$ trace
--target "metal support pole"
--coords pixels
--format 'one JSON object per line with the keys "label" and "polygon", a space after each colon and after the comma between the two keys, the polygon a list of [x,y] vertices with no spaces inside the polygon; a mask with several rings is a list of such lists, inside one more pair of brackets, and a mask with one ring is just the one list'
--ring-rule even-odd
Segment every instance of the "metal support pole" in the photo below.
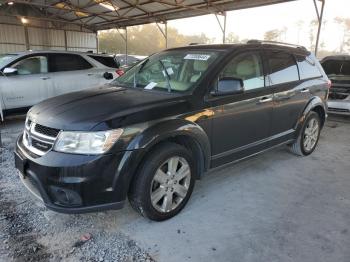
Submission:
{"label": "metal support pole", "polygon": [[30,48],[29,37],[28,33],[28,29],[26,25],[24,25],[24,29],[25,39],[26,50],[29,50]]}
{"label": "metal support pole", "polygon": [[126,40],[125,41],[126,45],[125,48],[126,52],[125,57],[125,63],[127,66],[128,62],[128,34],[127,27],[125,27],[125,36]]}
{"label": "metal support pole", "polygon": [[321,12],[319,18],[319,23],[317,35],[315,49],[315,56],[317,56],[318,49],[320,36],[321,30],[323,19],[323,15],[324,11],[325,3],[326,0],[319,0],[322,1]]}
{"label": "metal support pole", "polygon": [[99,51],[99,45],[98,32],[95,33],[96,37],[96,52],[98,55]]}
{"label": "metal support pole", "polygon": [[125,30],[125,34],[122,34],[118,28],[117,29],[118,32],[124,41],[125,43],[125,63],[127,66],[128,58],[128,40],[127,27],[125,27],[124,30]]}
{"label": "metal support pole", "polygon": [[222,32],[223,36],[222,42],[225,43],[226,39],[226,12],[223,12],[219,14],[222,15],[224,18],[223,25],[221,22],[218,17],[218,14],[215,14],[215,16]]}
{"label": "metal support pole", "polygon": [[67,32],[68,31],[64,30],[64,42],[65,50],[67,51],[68,50],[67,37]]}
{"label": "metal support pole", "polygon": [[167,22],[165,21],[163,22],[164,26],[164,31],[161,27],[157,21],[156,24],[156,25],[162,34],[165,39],[165,48],[169,47],[168,46],[168,42],[167,35],[168,34],[167,30],[168,32],[167,27]]}
{"label": "metal support pole", "polygon": [[165,22],[165,45],[167,49],[168,47],[168,31],[167,22]]}

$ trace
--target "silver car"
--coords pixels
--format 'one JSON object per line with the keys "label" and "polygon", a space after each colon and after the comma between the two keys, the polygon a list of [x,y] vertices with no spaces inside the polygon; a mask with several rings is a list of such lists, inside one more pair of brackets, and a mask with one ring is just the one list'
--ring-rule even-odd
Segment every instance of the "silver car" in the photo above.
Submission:
{"label": "silver car", "polygon": [[118,77],[118,70],[119,64],[112,56],[89,53],[57,51],[28,51],[24,52],[0,55],[0,111],[2,120],[5,112],[9,112],[30,107],[45,99],[66,93],[94,87],[110,82],[113,78]]}
{"label": "silver car", "polygon": [[325,71],[332,83],[330,90],[328,102],[328,112],[330,113],[342,115],[350,115],[350,55],[338,55],[336,56],[329,56],[324,58],[321,63]]}

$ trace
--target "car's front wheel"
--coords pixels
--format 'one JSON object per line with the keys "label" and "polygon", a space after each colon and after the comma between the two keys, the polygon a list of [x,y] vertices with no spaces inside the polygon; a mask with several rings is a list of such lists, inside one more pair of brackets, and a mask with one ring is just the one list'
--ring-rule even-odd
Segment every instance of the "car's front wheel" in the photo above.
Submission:
{"label": "car's front wheel", "polygon": [[315,112],[312,111],[307,115],[303,126],[297,139],[290,147],[291,151],[296,154],[302,156],[306,156],[311,154],[315,149],[317,145],[319,139],[321,128],[321,123],[319,115]]}
{"label": "car's front wheel", "polygon": [[131,186],[129,194],[129,200],[133,208],[144,216],[148,217],[149,219],[159,221],[168,219],[179,213],[184,207],[189,199],[194,187],[195,179],[195,167],[193,157],[187,149],[175,143],[164,143],[154,149],[148,157],[144,160],[138,173]]}

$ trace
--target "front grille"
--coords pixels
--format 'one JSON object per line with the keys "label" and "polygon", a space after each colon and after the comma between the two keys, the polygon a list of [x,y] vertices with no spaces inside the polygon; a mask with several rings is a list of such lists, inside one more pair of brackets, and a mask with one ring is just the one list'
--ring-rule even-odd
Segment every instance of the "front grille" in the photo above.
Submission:
{"label": "front grille", "polygon": [[52,144],[46,143],[39,141],[34,138],[32,138],[32,146],[35,148],[44,152],[46,152],[50,150],[52,146]]}
{"label": "front grille", "polygon": [[56,129],[40,125],[41,124],[35,124],[34,131],[35,129],[35,132],[42,134],[46,136],[53,137],[57,137],[57,136],[60,131],[59,129]]}
{"label": "front grille", "polygon": [[338,112],[349,113],[350,111],[350,110],[346,109],[337,108],[329,107],[328,110],[331,111]]}
{"label": "front grille", "polygon": [[27,119],[26,123],[26,127],[23,136],[23,143],[27,150],[36,155],[42,156],[52,149],[53,146],[60,131],[59,129],[52,128],[41,125],[31,121]]}
{"label": "front grille", "polygon": [[350,94],[339,93],[333,92],[329,94],[329,98],[331,99],[342,100],[346,99]]}

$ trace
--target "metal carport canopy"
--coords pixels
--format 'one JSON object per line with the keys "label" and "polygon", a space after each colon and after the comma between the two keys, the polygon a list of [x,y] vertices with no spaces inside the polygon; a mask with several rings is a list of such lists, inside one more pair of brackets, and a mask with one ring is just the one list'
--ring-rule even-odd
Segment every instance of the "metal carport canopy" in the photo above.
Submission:
{"label": "metal carport canopy", "polygon": [[[58,1],[52,0],[7,0],[7,9],[2,8],[1,15],[16,16],[22,16],[31,19],[46,20],[46,21],[67,23],[79,25],[94,31],[115,28],[119,28],[156,22],[164,22],[171,20],[197,16],[208,14],[223,14],[227,11],[256,7],[294,1],[296,0],[194,0],[93,0],[62,0]],[[26,16],[26,6],[36,11],[36,16]],[[16,13],[11,13],[11,7],[15,4],[18,8]]]}

